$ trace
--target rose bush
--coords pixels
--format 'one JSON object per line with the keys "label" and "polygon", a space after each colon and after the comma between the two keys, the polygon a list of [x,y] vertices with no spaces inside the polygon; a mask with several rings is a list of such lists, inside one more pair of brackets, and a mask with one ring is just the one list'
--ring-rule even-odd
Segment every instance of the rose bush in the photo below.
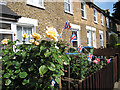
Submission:
{"label": "rose bush", "polygon": [[[19,45],[16,45],[16,42],[20,40],[14,41],[10,41],[7,39],[3,40],[2,43],[3,44],[5,48],[2,50],[3,54],[2,59],[2,68],[3,72],[2,83],[2,88],[5,89],[22,89],[20,88],[27,89],[46,89],[53,88],[53,86],[51,86],[51,81],[50,77],[52,76],[56,83],[55,85],[59,84],[60,80],[60,77],[65,74],[64,73],[62,70],[63,68],[64,70],[63,63],[69,64],[70,57],[65,54],[66,51],[67,53],[67,47],[69,46],[61,42],[54,42],[57,41],[57,36],[59,35],[55,35],[56,32],[48,31],[49,33],[49,37],[47,33],[47,35],[49,38],[53,40],[54,41],[49,41],[43,40],[39,41],[37,40],[42,38],[41,37],[39,34],[35,33],[33,33],[32,37],[35,39],[31,39],[30,42],[32,44],[27,44],[25,43],[25,39],[28,38],[28,35],[26,34],[23,35],[23,44]],[[15,48],[13,51],[13,47]]]}

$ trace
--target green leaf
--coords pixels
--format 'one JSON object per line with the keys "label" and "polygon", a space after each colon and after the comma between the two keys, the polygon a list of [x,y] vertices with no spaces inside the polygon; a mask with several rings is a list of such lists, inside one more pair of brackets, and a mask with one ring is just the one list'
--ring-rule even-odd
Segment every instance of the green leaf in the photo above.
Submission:
{"label": "green leaf", "polygon": [[55,65],[51,62],[49,62],[48,65],[48,69],[52,71],[55,71]]}
{"label": "green leaf", "polygon": [[59,58],[57,60],[59,64],[63,64],[63,62],[62,58],[57,57]]}
{"label": "green leaf", "polygon": [[33,71],[34,69],[32,65],[30,68],[28,68],[29,71]]}
{"label": "green leaf", "polygon": [[59,72],[60,75],[64,75],[64,73],[61,69]]}
{"label": "green leaf", "polygon": [[25,57],[27,53],[24,51],[23,50],[22,54],[23,59]]}
{"label": "green leaf", "polygon": [[60,79],[59,78],[55,78],[55,81],[59,84],[60,83]]}
{"label": "green leaf", "polygon": [[48,49],[44,54],[46,56],[44,57],[49,57],[51,55],[51,51],[50,53]]}
{"label": "green leaf", "polygon": [[9,78],[10,76],[10,74],[9,73],[5,73],[4,76],[4,78]]}
{"label": "green leaf", "polygon": [[8,86],[11,82],[10,78],[9,80],[8,78],[5,82],[5,85]]}
{"label": "green leaf", "polygon": [[15,73],[19,73],[20,71],[21,70],[16,70]]}
{"label": "green leaf", "polygon": [[15,79],[17,77],[14,75],[10,77],[13,79]]}
{"label": "green leaf", "polygon": [[43,65],[39,68],[39,72],[41,76],[42,75],[45,74],[48,70],[46,66],[44,65]]}
{"label": "green leaf", "polygon": [[41,45],[40,50],[45,50],[47,48],[43,46],[42,47]]}
{"label": "green leaf", "polygon": [[51,75],[53,76],[58,77],[62,76],[58,73],[56,74]]}
{"label": "green leaf", "polygon": [[25,84],[29,83],[29,78],[28,80],[24,79],[22,83],[23,85],[27,85]]}
{"label": "green leaf", "polygon": [[20,72],[19,75],[20,78],[25,78],[27,75],[27,73],[25,72]]}

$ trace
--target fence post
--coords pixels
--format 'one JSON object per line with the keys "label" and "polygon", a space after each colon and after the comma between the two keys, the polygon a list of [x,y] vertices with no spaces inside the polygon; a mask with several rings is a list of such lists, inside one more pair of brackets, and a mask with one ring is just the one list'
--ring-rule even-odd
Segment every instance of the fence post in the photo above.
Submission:
{"label": "fence post", "polygon": [[119,54],[117,53],[114,55],[117,56],[117,82],[119,82],[119,73],[120,75],[119,69],[120,67],[119,62],[120,62],[119,58]]}

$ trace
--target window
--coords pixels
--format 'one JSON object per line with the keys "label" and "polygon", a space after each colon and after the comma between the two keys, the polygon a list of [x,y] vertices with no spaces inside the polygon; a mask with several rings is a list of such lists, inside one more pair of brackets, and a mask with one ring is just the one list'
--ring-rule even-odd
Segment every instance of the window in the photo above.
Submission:
{"label": "window", "polygon": [[72,0],[65,0],[64,3],[65,12],[72,14],[73,14],[72,5]]}
{"label": "window", "polygon": [[113,29],[113,22],[114,21],[110,20],[111,25],[111,29]]}
{"label": "window", "polygon": [[97,11],[98,10],[94,9],[94,22],[97,23],[98,23],[97,20]]}
{"label": "window", "polygon": [[44,0],[27,0],[27,4],[37,7],[45,9],[44,4]]}
{"label": "window", "polygon": [[82,2],[81,5],[81,14],[82,18],[86,19],[86,10],[85,3]]}
{"label": "window", "polygon": [[79,42],[80,34],[78,30],[73,29],[72,31],[72,35],[74,33],[76,35],[76,39],[74,40],[73,41],[73,47],[78,47],[79,45],[80,40]]}
{"label": "window", "polygon": [[104,25],[103,16],[102,12],[101,15],[101,25]]}
{"label": "window", "polygon": [[96,33],[97,32],[93,31],[93,47],[97,48],[96,47]]}
{"label": "window", "polygon": [[72,31],[72,35],[74,33],[76,35],[76,39],[72,41],[74,42],[72,43],[74,48],[75,47],[78,47],[80,44],[80,26],[75,24],[71,24]]}
{"label": "window", "polygon": [[106,18],[107,24],[107,28],[109,28],[109,20],[110,19]]}
{"label": "window", "polygon": [[103,31],[99,31],[100,37],[100,47],[103,47]]}
{"label": "window", "polygon": [[19,44],[21,44],[23,40],[23,36],[26,32],[29,36],[29,37],[25,39],[26,43],[29,43],[30,38],[31,40],[32,31],[32,27],[19,26],[17,26],[17,38],[19,41],[18,45]]}
{"label": "window", "polygon": [[[5,39],[13,40],[13,34],[12,36],[13,32],[11,29],[11,23],[6,22],[2,21],[1,23],[0,21],[0,52],[3,47],[3,45],[1,43],[2,40]],[[3,54],[1,53],[0,53],[1,56]]]}
{"label": "window", "polygon": [[89,30],[87,30],[87,45],[90,46],[91,46],[91,31]]}

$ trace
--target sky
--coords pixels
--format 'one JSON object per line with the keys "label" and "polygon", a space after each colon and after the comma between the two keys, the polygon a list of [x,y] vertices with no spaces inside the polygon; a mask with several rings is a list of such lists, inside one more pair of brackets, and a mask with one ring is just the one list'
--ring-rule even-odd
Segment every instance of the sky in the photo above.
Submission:
{"label": "sky", "polygon": [[110,14],[111,13],[115,12],[113,10],[113,4],[114,4],[119,0],[94,0],[94,3],[102,9],[104,10],[109,9],[110,10]]}

